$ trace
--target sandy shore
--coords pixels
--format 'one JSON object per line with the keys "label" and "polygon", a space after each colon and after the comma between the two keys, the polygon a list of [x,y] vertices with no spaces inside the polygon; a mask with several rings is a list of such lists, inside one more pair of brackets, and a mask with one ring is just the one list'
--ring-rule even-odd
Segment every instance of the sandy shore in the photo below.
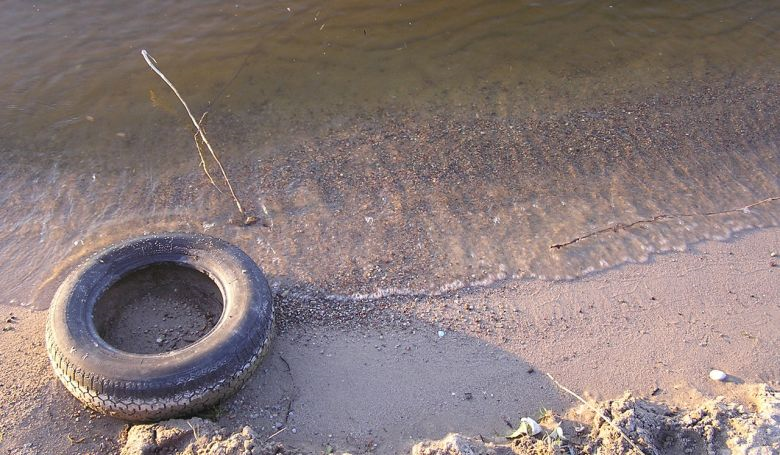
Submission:
{"label": "sandy shore", "polygon": [[[763,382],[776,385],[780,379],[780,269],[769,254],[780,251],[780,228],[743,233],[730,242],[703,242],[683,253],[660,255],[647,264],[630,264],[569,282],[514,281],[439,298],[355,303],[332,310],[318,303],[282,302],[281,323],[271,353],[244,389],[209,415],[230,431],[249,425],[263,438],[285,427],[273,440],[317,454],[329,446],[340,452],[406,453],[417,440],[441,438],[450,431],[488,438],[506,434],[509,425],[546,407],[561,412],[575,403],[549,380],[547,372],[576,392],[598,398],[619,396],[627,389],[669,404],[690,404],[718,394],[738,400],[746,384]],[[125,423],[84,410],[52,376],[43,342],[46,313],[0,305],[3,331],[0,340],[0,453],[109,453],[116,451]],[[706,376],[712,367],[733,375],[735,382],[715,383]]]}

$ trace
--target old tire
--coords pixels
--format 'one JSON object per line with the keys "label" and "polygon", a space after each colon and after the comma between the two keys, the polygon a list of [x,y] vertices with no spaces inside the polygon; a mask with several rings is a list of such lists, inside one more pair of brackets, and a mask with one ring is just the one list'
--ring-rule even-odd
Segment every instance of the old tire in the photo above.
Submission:
{"label": "old tire", "polygon": [[[46,347],[55,374],[72,394],[90,408],[118,418],[133,421],[153,421],[193,413],[215,404],[241,387],[257,366],[268,348],[273,324],[272,296],[265,277],[255,263],[241,250],[221,240],[204,235],[172,233],[146,236],[130,240],[110,248],[92,257],[70,274],[59,288],[52,301],[46,332]],[[92,315],[96,302],[105,290],[129,273],[148,266],[162,263],[171,263],[195,269],[209,276],[221,290],[223,298],[223,312],[213,329],[200,340],[179,350],[157,354],[135,354],[122,351],[108,344],[98,335]]]}

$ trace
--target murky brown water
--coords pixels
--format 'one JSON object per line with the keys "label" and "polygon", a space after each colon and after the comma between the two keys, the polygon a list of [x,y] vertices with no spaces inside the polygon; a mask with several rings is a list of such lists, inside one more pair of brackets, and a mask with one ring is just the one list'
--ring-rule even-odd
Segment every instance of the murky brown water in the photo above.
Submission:
{"label": "murky brown water", "polygon": [[[708,238],[725,238],[738,230],[779,224],[780,201],[771,200],[742,211],[741,207],[780,195],[780,42],[780,7],[774,2],[504,2],[470,1],[396,3],[344,1],[322,3],[295,1],[286,2],[174,5],[93,1],[42,6],[21,2],[5,5],[0,21],[0,253],[0,301],[45,309],[53,289],[79,259],[117,240],[143,233],[168,230],[200,231],[225,238],[247,250],[282,291],[360,297],[398,293],[428,293],[515,276],[554,279],[574,277]],[[208,110],[205,126],[245,205],[259,215],[262,202],[268,207],[273,228],[234,226],[232,201],[213,189],[200,171],[190,125],[181,106],[139,55],[147,48],[198,114]],[[603,232],[559,249],[549,247],[616,224],[626,224],[664,214],[685,215]]]}

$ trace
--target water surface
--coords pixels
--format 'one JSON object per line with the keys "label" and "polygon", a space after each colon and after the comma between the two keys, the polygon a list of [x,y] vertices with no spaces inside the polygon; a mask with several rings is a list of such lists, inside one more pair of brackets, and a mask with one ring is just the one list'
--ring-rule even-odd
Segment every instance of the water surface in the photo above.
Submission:
{"label": "water surface", "polygon": [[[280,290],[347,298],[439,292],[508,277],[567,279],[710,238],[726,238],[737,230],[778,225],[780,185],[779,113],[780,9],[774,2],[728,1],[684,2],[513,2],[469,1],[392,3],[352,1],[296,2],[171,4],[88,1],[49,5],[8,3],[0,20],[0,185],[0,301],[45,309],[55,286],[80,259],[113,242],[143,233],[174,230],[205,232],[238,244],[262,266]],[[208,112],[204,125],[244,205],[269,225],[238,226],[232,200],[212,188],[200,169],[190,122],[177,100],[140,57],[140,49],[149,50],[198,115]],[[589,233],[661,215],[676,215],[629,227]],[[561,249],[550,246],[586,237]]]}

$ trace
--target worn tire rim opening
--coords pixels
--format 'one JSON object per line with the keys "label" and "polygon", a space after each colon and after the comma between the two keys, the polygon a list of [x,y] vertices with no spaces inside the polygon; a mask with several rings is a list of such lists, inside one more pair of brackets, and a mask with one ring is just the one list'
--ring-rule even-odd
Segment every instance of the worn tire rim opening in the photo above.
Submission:
{"label": "worn tire rim opening", "polygon": [[205,274],[192,268],[173,263],[158,263],[129,272],[104,291],[96,303],[92,316],[98,335],[114,348],[134,354],[159,354],[181,349],[194,343],[208,335],[216,324],[223,311],[224,303],[222,292],[215,282]]}

